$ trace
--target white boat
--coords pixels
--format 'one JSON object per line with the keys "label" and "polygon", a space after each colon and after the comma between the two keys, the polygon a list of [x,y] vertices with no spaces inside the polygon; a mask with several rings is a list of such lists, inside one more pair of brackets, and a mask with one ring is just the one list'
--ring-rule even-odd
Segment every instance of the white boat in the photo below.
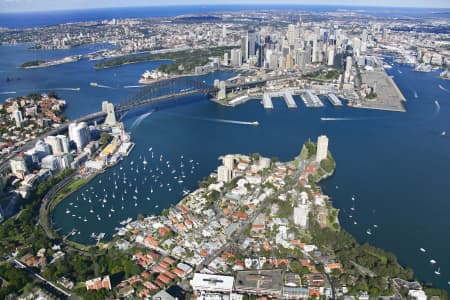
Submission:
{"label": "white boat", "polygon": [[446,131],[442,131],[441,134],[441,136],[445,136],[446,135]]}
{"label": "white boat", "polygon": [[353,224],[356,225],[357,225],[357,222],[355,220]]}
{"label": "white boat", "polygon": [[67,209],[66,212],[66,214],[70,214],[70,210]]}
{"label": "white boat", "polygon": [[436,275],[440,275],[440,266],[437,271],[436,269],[434,272]]}
{"label": "white boat", "polygon": [[433,259],[431,259],[430,262],[432,264],[436,264],[437,262]]}
{"label": "white boat", "polygon": [[419,250],[424,253],[426,252],[426,249],[422,248],[419,249]]}
{"label": "white boat", "polygon": [[366,234],[371,235],[372,233],[370,229],[367,229],[366,232]]}
{"label": "white boat", "polygon": [[376,224],[373,225],[374,228],[378,228],[378,225]]}

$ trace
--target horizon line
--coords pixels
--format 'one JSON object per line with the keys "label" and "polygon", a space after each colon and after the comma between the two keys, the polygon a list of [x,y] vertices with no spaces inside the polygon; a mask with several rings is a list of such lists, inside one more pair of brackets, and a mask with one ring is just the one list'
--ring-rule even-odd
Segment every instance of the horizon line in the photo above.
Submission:
{"label": "horizon line", "polygon": [[326,3],[312,4],[278,3],[266,3],[258,4],[251,2],[244,2],[239,4],[232,3],[216,4],[201,4],[197,3],[189,4],[154,4],[123,6],[118,5],[112,6],[107,6],[84,8],[79,8],[49,9],[43,10],[39,9],[31,10],[13,10],[0,12],[0,14],[34,13],[55,12],[60,11],[58,12],[81,11],[103,9],[132,8],[141,8],[164,7],[215,7],[240,6],[275,7],[279,6],[288,7],[315,7],[319,6],[323,7],[344,8],[398,8],[421,9],[426,9],[449,10],[450,13],[450,7],[416,6],[382,5],[361,5],[339,4],[324,4]]}

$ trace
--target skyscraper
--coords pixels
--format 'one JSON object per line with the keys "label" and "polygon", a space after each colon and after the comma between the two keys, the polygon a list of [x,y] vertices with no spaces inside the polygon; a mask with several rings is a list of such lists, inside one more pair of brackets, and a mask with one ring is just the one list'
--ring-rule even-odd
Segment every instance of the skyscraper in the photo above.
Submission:
{"label": "skyscraper", "polygon": [[68,138],[64,135],[58,135],[56,136],[49,136],[44,139],[45,143],[47,143],[50,147],[53,155],[60,155],[65,153],[69,153],[69,142]]}
{"label": "skyscraper", "polygon": [[327,158],[328,152],[328,140],[327,136],[323,135],[322,135],[318,137],[317,143],[316,162],[319,162]]}
{"label": "skyscraper", "polygon": [[245,35],[241,37],[241,53],[243,57],[243,61],[246,62],[247,62],[249,53],[248,52],[248,39],[247,35]]}
{"label": "skyscraper", "polygon": [[248,50],[248,56],[255,55],[258,48],[258,36],[255,30],[251,30],[247,32]]}
{"label": "skyscraper", "polygon": [[293,24],[289,24],[288,27],[287,36],[288,44],[290,45],[294,45],[297,37],[297,33],[296,26]]}
{"label": "skyscraper", "polygon": [[25,155],[26,154],[22,153],[10,159],[10,165],[12,173],[17,177],[23,179],[24,177],[28,172],[28,167],[25,159]]}
{"label": "skyscraper", "polygon": [[90,133],[87,125],[84,121],[80,123],[71,123],[69,126],[69,139],[75,143],[77,147],[77,151],[80,152],[82,151],[86,144],[88,144],[90,140]]}
{"label": "skyscraper", "polygon": [[347,56],[346,59],[346,63],[344,76],[344,80],[347,82],[349,81],[351,72],[352,64],[352,58],[351,56]]}
{"label": "skyscraper", "polygon": [[223,166],[219,166],[218,169],[217,173],[217,178],[219,182],[224,182],[226,183],[231,181],[232,177],[232,172],[227,167]]}
{"label": "skyscraper", "polygon": [[23,120],[22,114],[20,110],[19,109],[15,110],[12,114],[12,118],[15,120],[16,126],[17,127],[21,127]]}

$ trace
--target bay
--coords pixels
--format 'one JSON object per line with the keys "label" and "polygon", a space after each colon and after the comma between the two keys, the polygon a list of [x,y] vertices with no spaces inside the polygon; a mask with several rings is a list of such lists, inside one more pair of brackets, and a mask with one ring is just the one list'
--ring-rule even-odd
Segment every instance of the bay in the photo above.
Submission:
{"label": "bay", "polygon": [[[298,109],[290,111],[282,101],[274,101],[275,109],[267,112],[257,100],[235,108],[220,107],[200,95],[178,100],[174,104],[160,107],[155,111],[148,107],[130,114],[125,120],[127,130],[131,131],[133,140],[138,144],[128,159],[97,177],[89,184],[63,201],[56,209],[53,216],[54,225],[65,235],[76,227],[82,234],[71,237],[76,241],[90,243],[95,242],[90,237],[91,232],[106,232],[109,239],[121,220],[141,214],[157,213],[179,201],[184,189],[194,190],[199,180],[216,169],[219,164],[218,157],[223,154],[260,152],[264,156],[276,156],[283,160],[290,160],[298,153],[304,141],[325,133],[330,139],[330,148],[337,162],[336,175],[323,183],[324,191],[332,197],[335,206],[341,209],[340,218],[341,225],[361,242],[367,242],[395,253],[402,264],[413,267],[420,280],[432,282],[438,287],[448,288],[447,282],[450,278],[450,224],[446,219],[450,213],[448,174],[450,167],[450,137],[441,135],[442,131],[450,132],[450,93],[450,82],[437,78],[438,72],[417,73],[407,66],[395,64],[389,71],[407,99],[405,113],[353,109],[346,107],[334,108],[325,101],[325,108],[309,110],[297,97]],[[9,96],[26,94],[38,90],[56,90],[68,103],[66,114],[72,119],[100,109],[101,101],[106,99],[118,104],[137,90],[123,86],[136,85],[140,75],[147,69],[156,68],[161,62],[148,62],[97,71],[93,69],[94,62],[83,60],[79,62],[40,69],[21,70],[16,67],[25,61],[44,58],[49,59],[91,51],[96,45],[68,50],[50,51],[31,51],[21,46],[0,46],[0,54],[4,59],[0,61],[0,92],[14,91],[18,94],[0,95],[2,101]],[[100,197],[108,193],[107,203],[95,202],[94,213],[90,213],[90,204],[82,198],[93,191]],[[149,185],[150,169],[165,168],[157,183]],[[433,257],[441,268],[441,276],[436,276],[429,262]],[[229,120],[246,121],[259,121],[260,126],[237,125]],[[172,177],[181,175],[181,160],[184,164],[186,177],[181,184]],[[122,211],[123,172],[128,178]],[[95,82],[112,88],[90,87],[89,82]],[[208,76],[205,80],[212,80],[214,76],[230,76],[222,73]],[[22,79],[6,82],[5,77],[19,77]],[[355,211],[349,210],[353,206],[352,195],[356,196]],[[114,172],[122,177],[116,180],[117,191],[114,182]],[[62,90],[72,87],[80,87],[80,91]],[[373,232],[370,236],[365,233],[370,226]],[[143,157],[149,162],[144,171]],[[322,122],[321,117],[337,119]],[[420,247],[427,248],[427,253],[419,252]],[[133,206],[135,193],[138,206]],[[150,146],[155,155],[151,160]],[[101,215],[101,222],[96,218],[96,214]],[[87,223],[77,217],[87,218]],[[439,101],[439,109],[434,102]]]}

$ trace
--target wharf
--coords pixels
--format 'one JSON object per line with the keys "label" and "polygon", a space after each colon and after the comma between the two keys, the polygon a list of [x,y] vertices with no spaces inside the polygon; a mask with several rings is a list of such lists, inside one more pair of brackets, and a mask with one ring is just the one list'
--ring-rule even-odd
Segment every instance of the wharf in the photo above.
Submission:
{"label": "wharf", "polygon": [[313,94],[314,93],[310,90],[306,90],[302,95],[301,93],[301,98],[307,107],[323,107],[324,105],[317,95]]}
{"label": "wharf", "polygon": [[294,99],[293,100],[293,96],[292,92],[288,91],[286,93],[285,91],[284,98],[286,103],[289,109],[290,108],[297,108],[297,105]]}
{"label": "wharf", "polygon": [[264,93],[263,96],[263,105],[265,109],[273,109],[274,107],[271,99],[271,95],[268,93]]}
{"label": "wharf", "polygon": [[263,97],[263,104],[265,109],[274,109],[272,101],[273,96],[274,97],[282,97],[285,101],[286,104],[288,108],[293,108],[293,109],[297,108],[297,104],[293,98],[293,93],[290,91],[282,91],[278,92],[264,92]]}
{"label": "wharf", "polygon": [[374,69],[376,70],[362,72],[362,83],[376,83],[373,87],[376,94],[377,95],[375,99],[369,99],[363,98],[358,101],[356,106],[354,107],[373,109],[387,110],[405,112],[406,110],[404,106],[404,103],[406,100],[404,96],[398,88],[392,77],[388,76],[383,69]]}
{"label": "wharf", "polygon": [[331,104],[335,106],[342,106],[342,102],[335,94],[331,93],[327,95],[327,97]]}

